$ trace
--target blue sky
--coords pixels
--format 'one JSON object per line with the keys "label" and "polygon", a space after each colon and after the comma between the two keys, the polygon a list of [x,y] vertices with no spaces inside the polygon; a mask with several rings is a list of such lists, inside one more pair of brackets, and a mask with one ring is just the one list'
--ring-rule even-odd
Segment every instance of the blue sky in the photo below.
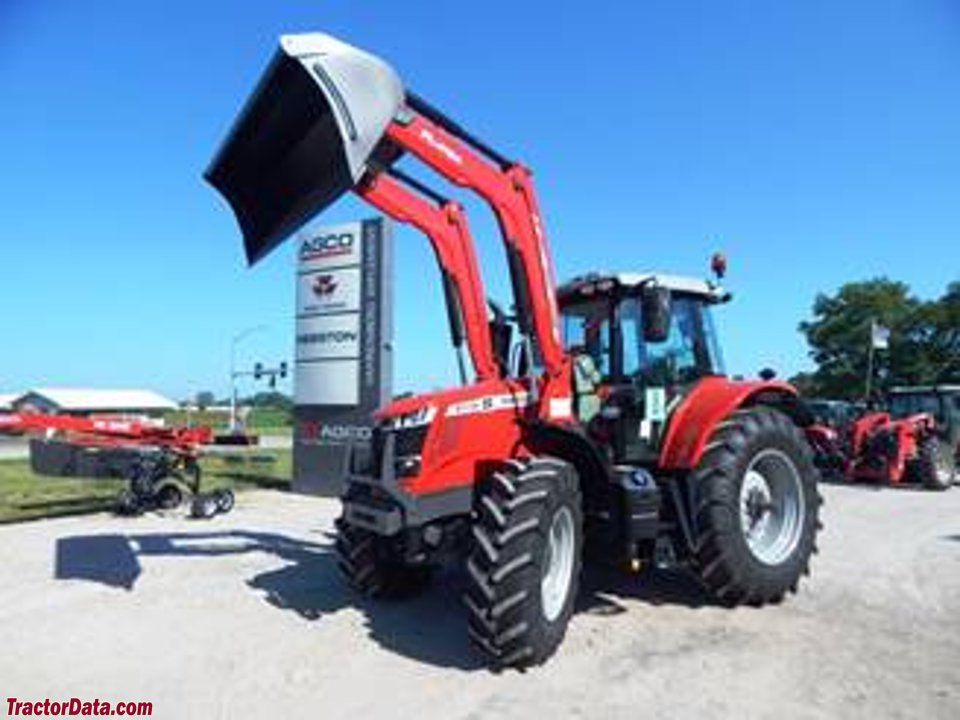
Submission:
{"label": "blue sky", "polygon": [[[226,393],[230,338],[245,327],[266,325],[239,344],[240,363],[292,357],[293,255],[290,244],[254,268],[245,268],[238,231],[226,206],[200,176],[283,32],[324,30],[390,59],[409,85],[480,135],[533,168],[560,276],[594,268],[662,270],[704,276],[712,250],[727,252],[735,300],[718,313],[729,370],[748,374],[769,365],[786,375],[807,366],[805,343],[795,330],[819,290],[832,291],[845,280],[887,275],[905,281],[922,297],[935,297],[960,274],[960,10],[953,0],[816,2],[561,2],[403,3],[61,0],[0,0],[0,391],[40,385],[150,386],[180,398],[204,389]],[[428,388],[453,382],[456,366],[448,347],[439,284],[424,279],[434,266],[425,239],[406,229],[397,232],[397,388]],[[472,202],[469,208],[490,293],[506,297],[506,271],[494,226],[486,210]],[[371,214],[349,198],[320,218],[324,225]]]}

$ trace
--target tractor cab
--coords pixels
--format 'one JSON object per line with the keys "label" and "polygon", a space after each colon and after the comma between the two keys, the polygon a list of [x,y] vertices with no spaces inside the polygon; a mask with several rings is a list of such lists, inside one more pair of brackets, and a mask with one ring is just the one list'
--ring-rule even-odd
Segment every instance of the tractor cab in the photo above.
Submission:
{"label": "tractor cab", "polygon": [[895,387],[890,391],[888,400],[889,412],[894,419],[901,419],[920,413],[927,413],[933,416],[937,433],[941,440],[953,448],[958,458],[960,458],[960,385]]}
{"label": "tractor cab", "polygon": [[667,416],[694,383],[706,377],[724,374],[722,355],[711,313],[711,306],[728,301],[731,296],[718,285],[707,281],[652,273],[630,274],[592,274],[569,281],[558,289],[564,345],[573,359],[574,414],[590,433],[613,444],[616,462],[646,462],[655,458]]}

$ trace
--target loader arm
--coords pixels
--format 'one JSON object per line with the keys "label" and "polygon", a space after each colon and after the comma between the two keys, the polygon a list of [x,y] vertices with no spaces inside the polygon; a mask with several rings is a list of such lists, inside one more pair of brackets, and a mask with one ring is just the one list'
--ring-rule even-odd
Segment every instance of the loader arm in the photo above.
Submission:
{"label": "loader arm", "polygon": [[[481,381],[499,377],[498,368],[493,355],[490,333],[486,318],[485,296],[465,212],[458,203],[436,197],[438,204],[434,204],[402,185],[403,176],[382,172],[369,175],[354,188],[356,194],[382,212],[400,222],[412,224],[427,236],[433,248],[442,272],[452,340],[459,354],[465,337],[477,379]],[[461,363],[461,375],[465,371]]]}
{"label": "loader arm", "polygon": [[[279,49],[204,176],[229,202],[243,231],[248,260],[256,263],[298,228],[367,178],[394,164],[405,150],[455,185],[475,191],[489,204],[498,220],[508,259],[519,328],[535,347],[534,356],[545,369],[544,397],[556,393],[568,366],[561,343],[553,271],[529,170],[494,151],[419,97],[406,90],[396,72],[384,60],[322,33],[282,36]],[[468,325],[473,324],[474,303],[465,292]],[[407,197],[394,210],[410,213],[401,206],[411,198]]]}
{"label": "loader arm", "polygon": [[564,363],[564,351],[561,342],[555,289],[556,285],[548,242],[544,232],[529,171],[521,165],[507,161],[499,156],[493,158],[501,167],[496,167],[483,157],[492,155],[490,150],[467,135],[460,128],[431,108],[429,117],[421,111],[430,107],[410,93],[399,118],[388,125],[385,136],[453,183],[476,192],[488,203],[497,218],[507,253],[520,331],[534,339],[548,377],[561,375]]}

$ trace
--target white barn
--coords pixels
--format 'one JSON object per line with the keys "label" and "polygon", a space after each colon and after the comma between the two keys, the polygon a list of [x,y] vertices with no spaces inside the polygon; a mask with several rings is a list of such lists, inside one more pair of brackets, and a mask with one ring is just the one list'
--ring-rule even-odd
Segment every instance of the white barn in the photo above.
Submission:
{"label": "white barn", "polygon": [[123,414],[150,414],[179,408],[177,403],[151,390],[139,389],[97,389],[75,388],[35,388],[15,397],[11,403],[13,409],[20,411],[24,410],[54,414],[71,414],[84,415],[104,413]]}

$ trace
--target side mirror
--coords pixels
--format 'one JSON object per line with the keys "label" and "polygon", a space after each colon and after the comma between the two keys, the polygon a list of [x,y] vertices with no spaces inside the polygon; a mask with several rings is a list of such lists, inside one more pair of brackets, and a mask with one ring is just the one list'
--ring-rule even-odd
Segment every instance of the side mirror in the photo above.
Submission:
{"label": "side mirror", "polygon": [[641,311],[644,340],[649,343],[657,343],[665,341],[669,335],[672,316],[672,306],[671,293],[668,288],[657,285],[644,285],[641,291]]}

